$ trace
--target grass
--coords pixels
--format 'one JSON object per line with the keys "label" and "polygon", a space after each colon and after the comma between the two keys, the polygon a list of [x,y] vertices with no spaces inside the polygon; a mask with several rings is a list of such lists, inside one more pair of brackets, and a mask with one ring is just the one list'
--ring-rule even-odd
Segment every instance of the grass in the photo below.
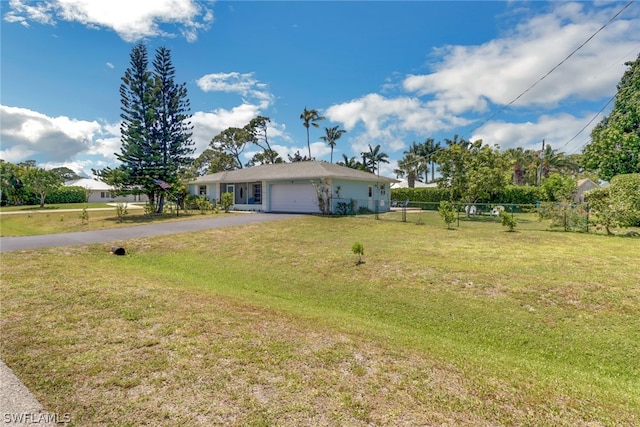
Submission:
{"label": "grass", "polygon": [[[2,254],[1,356],[50,412],[71,413],[73,425],[499,425],[640,425],[640,261],[638,239],[543,231],[524,221],[510,234],[497,222],[469,221],[452,231],[425,213],[422,226],[391,221],[313,217],[125,242],[129,256],[114,257],[101,245]],[[357,256],[350,251],[355,240],[363,244],[365,264],[356,266]]]}
{"label": "grass", "polygon": [[0,212],[18,212],[41,211],[56,211],[68,209],[81,209],[86,208],[90,209],[103,208],[109,208],[113,209],[115,208],[107,203],[93,202],[91,203],[79,203],[57,204],[47,204],[42,208],[38,205],[5,206],[0,207]]}
{"label": "grass", "polygon": [[[121,223],[117,216],[115,207],[104,204],[88,204],[88,220],[83,221],[80,215],[82,208],[87,207],[87,204],[52,205],[50,209],[40,211],[22,207],[21,214],[0,214],[0,237],[38,235],[104,229],[148,224],[150,223],[180,221],[190,219],[198,219],[203,217],[199,211],[179,212],[179,216],[167,209],[164,214],[145,215],[143,209],[128,208],[128,213]],[[14,212],[17,210],[3,208],[2,212]],[[81,209],[77,211],[66,211],[60,209]]]}

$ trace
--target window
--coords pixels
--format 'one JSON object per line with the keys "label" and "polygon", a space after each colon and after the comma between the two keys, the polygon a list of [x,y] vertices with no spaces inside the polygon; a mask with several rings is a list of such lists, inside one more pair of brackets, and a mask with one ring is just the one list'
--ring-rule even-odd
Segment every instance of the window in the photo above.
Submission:
{"label": "window", "polygon": [[253,195],[254,203],[259,204],[261,204],[261,183],[256,183],[254,184],[253,185]]}
{"label": "window", "polygon": [[202,196],[207,194],[206,187],[205,185],[200,185],[202,186],[199,186],[198,194]]}
{"label": "window", "polygon": [[386,196],[386,191],[385,186],[386,185],[382,184],[380,186],[380,194],[384,196],[385,194]]}
{"label": "window", "polygon": [[101,197],[102,199],[106,199],[111,198],[110,196],[110,192],[101,192]]}
{"label": "window", "polygon": [[370,186],[368,188],[368,196],[370,199],[373,195],[373,188],[374,187]]}

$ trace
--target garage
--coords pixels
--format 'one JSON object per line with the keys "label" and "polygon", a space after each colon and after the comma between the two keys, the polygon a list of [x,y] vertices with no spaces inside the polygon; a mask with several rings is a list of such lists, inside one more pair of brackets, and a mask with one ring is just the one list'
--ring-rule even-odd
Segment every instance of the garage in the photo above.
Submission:
{"label": "garage", "polygon": [[317,196],[315,189],[311,184],[301,184],[275,184],[271,185],[270,198],[270,211],[275,212],[316,213],[320,212],[318,207]]}

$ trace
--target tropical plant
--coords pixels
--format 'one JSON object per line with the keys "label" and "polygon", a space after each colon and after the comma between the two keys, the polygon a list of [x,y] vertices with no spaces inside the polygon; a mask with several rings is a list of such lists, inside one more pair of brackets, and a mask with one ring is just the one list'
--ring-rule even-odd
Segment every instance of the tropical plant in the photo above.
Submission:
{"label": "tropical plant", "polygon": [[221,197],[220,204],[223,209],[225,213],[228,213],[231,207],[234,203],[234,197],[233,193],[226,192],[221,195]]}
{"label": "tropical plant", "polygon": [[56,173],[40,168],[27,168],[21,175],[21,180],[26,190],[35,194],[38,196],[40,208],[44,207],[46,196],[57,188],[62,184],[62,178]]}
{"label": "tropical plant", "polygon": [[442,177],[439,186],[450,189],[451,200],[461,200],[467,203],[474,203],[480,200],[490,200],[496,194],[502,191],[506,185],[505,171],[506,167],[506,159],[498,150],[497,146],[484,145],[481,139],[471,143],[454,138],[455,144],[448,139],[447,147],[438,152],[437,156]]}
{"label": "tropical plant", "polygon": [[128,210],[127,203],[120,202],[118,203],[117,203],[115,208],[116,212],[117,219],[119,223],[123,223],[125,218],[128,214]]}
{"label": "tropical plant", "polygon": [[596,171],[601,178],[608,181],[618,174],[640,173],[640,53],[635,61],[625,63],[628,67],[617,87],[618,91],[615,97],[615,103],[609,115],[604,118],[591,132],[591,141],[583,150],[585,166],[588,170]]}
{"label": "tropical plant", "polygon": [[451,225],[455,220],[456,211],[452,203],[448,201],[441,201],[439,205],[438,213],[446,224],[448,229],[451,229]]}
{"label": "tropical plant", "polygon": [[554,173],[542,181],[541,187],[546,200],[553,202],[566,202],[571,201],[573,196],[576,192],[577,184],[576,180],[571,177],[566,175],[562,175],[558,173]]}
{"label": "tropical plant", "polygon": [[370,144],[368,145],[369,151],[361,153],[363,158],[363,162],[367,169],[373,173],[377,173],[379,176],[379,163],[389,163],[388,157],[389,158],[388,154],[381,152],[381,146],[382,145],[378,144],[373,148]]}
{"label": "tropical plant", "polygon": [[621,214],[621,222],[623,226],[640,226],[640,173],[634,174],[624,174],[613,177],[610,184],[610,194],[611,202]]}
{"label": "tropical plant", "polygon": [[342,154],[343,160],[336,163],[339,165],[353,169],[361,170],[363,167],[362,163],[358,162],[355,158],[355,156],[350,157],[346,156],[348,155]]}
{"label": "tropical plant", "polygon": [[324,116],[320,116],[317,110],[314,109],[308,110],[305,105],[303,112],[300,116],[300,119],[303,120],[303,125],[306,129],[307,136],[307,140],[309,159],[313,159],[312,158],[310,147],[310,137],[309,130],[310,126],[317,128],[320,126],[315,122],[323,120],[326,118]]}
{"label": "tropical plant", "polygon": [[356,265],[360,265],[364,263],[364,261],[362,261],[362,257],[364,254],[364,249],[363,245],[359,242],[355,242],[352,246],[352,252],[357,255],[358,255],[358,260],[356,264]]}
{"label": "tropical plant", "polygon": [[420,175],[420,166],[424,165],[417,153],[410,151],[405,151],[402,159],[397,162],[397,167],[394,172],[398,178],[407,178],[407,183],[409,188],[414,188],[416,180]]}
{"label": "tropical plant", "polygon": [[320,139],[326,142],[330,146],[331,150],[330,162],[333,163],[333,152],[336,145],[336,141],[347,131],[345,130],[339,129],[339,126],[335,126],[331,128],[325,128],[325,136],[321,136]]}
{"label": "tropical plant", "polygon": [[508,227],[508,231],[511,232],[515,231],[515,228],[517,224],[517,220],[512,214],[505,212],[507,211],[502,210],[499,215],[500,219],[501,225]]}

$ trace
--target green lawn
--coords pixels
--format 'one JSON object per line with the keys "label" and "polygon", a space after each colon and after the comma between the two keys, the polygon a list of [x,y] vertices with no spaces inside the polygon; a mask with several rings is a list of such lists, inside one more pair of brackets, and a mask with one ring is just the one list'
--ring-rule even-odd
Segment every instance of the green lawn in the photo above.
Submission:
{"label": "green lawn", "polygon": [[[77,209],[88,208],[92,209],[97,208],[114,208],[106,203],[99,203],[78,203],[56,204],[47,204],[42,208],[38,205],[5,206],[0,207],[0,212],[14,212],[45,211],[49,211],[53,212],[68,209]],[[141,207],[144,204],[138,203]]]}
{"label": "green lawn", "polygon": [[[0,237],[17,236],[23,236],[60,233],[83,231],[142,225],[150,223],[178,221],[193,219],[199,219],[203,217],[200,211],[192,210],[188,212],[180,211],[179,216],[167,209],[164,214],[145,215],[143,209],[127,208],[127,215],[120,221],[117,215],[115,207],[104,204],[89,204],[88,212],[88,219],[83,220],[81,216],[81,209],[87,206],[86,204],[52,205],[49,209],[41,210],[36,210],[25,207],[21,209],[11,208],[2,210],[3,214],[0,215]],[[18,214],[3,213],[16,211],[22,212]],[[77,209],[70,212],[66,209]],[[213,215],[212,211],[206,215]]]}
{"label": "green lawn", "polygon": [[[530,425],[535,426],[640,425],[640,241],[636,238],[544,231],[525,221],[511,234],[494,221],[467,221],[450,231],[436,217],[425,215],[420,226],[407,222],[311,217],[180,235],[118,242],[127,248],[129,256],[110,256],[106,245],[2,254],[1,358],[21,377],[50,412],[71,413],[74,425]],[[355,240],[364,244],[364,264],[357,266],[351,248]]]}

